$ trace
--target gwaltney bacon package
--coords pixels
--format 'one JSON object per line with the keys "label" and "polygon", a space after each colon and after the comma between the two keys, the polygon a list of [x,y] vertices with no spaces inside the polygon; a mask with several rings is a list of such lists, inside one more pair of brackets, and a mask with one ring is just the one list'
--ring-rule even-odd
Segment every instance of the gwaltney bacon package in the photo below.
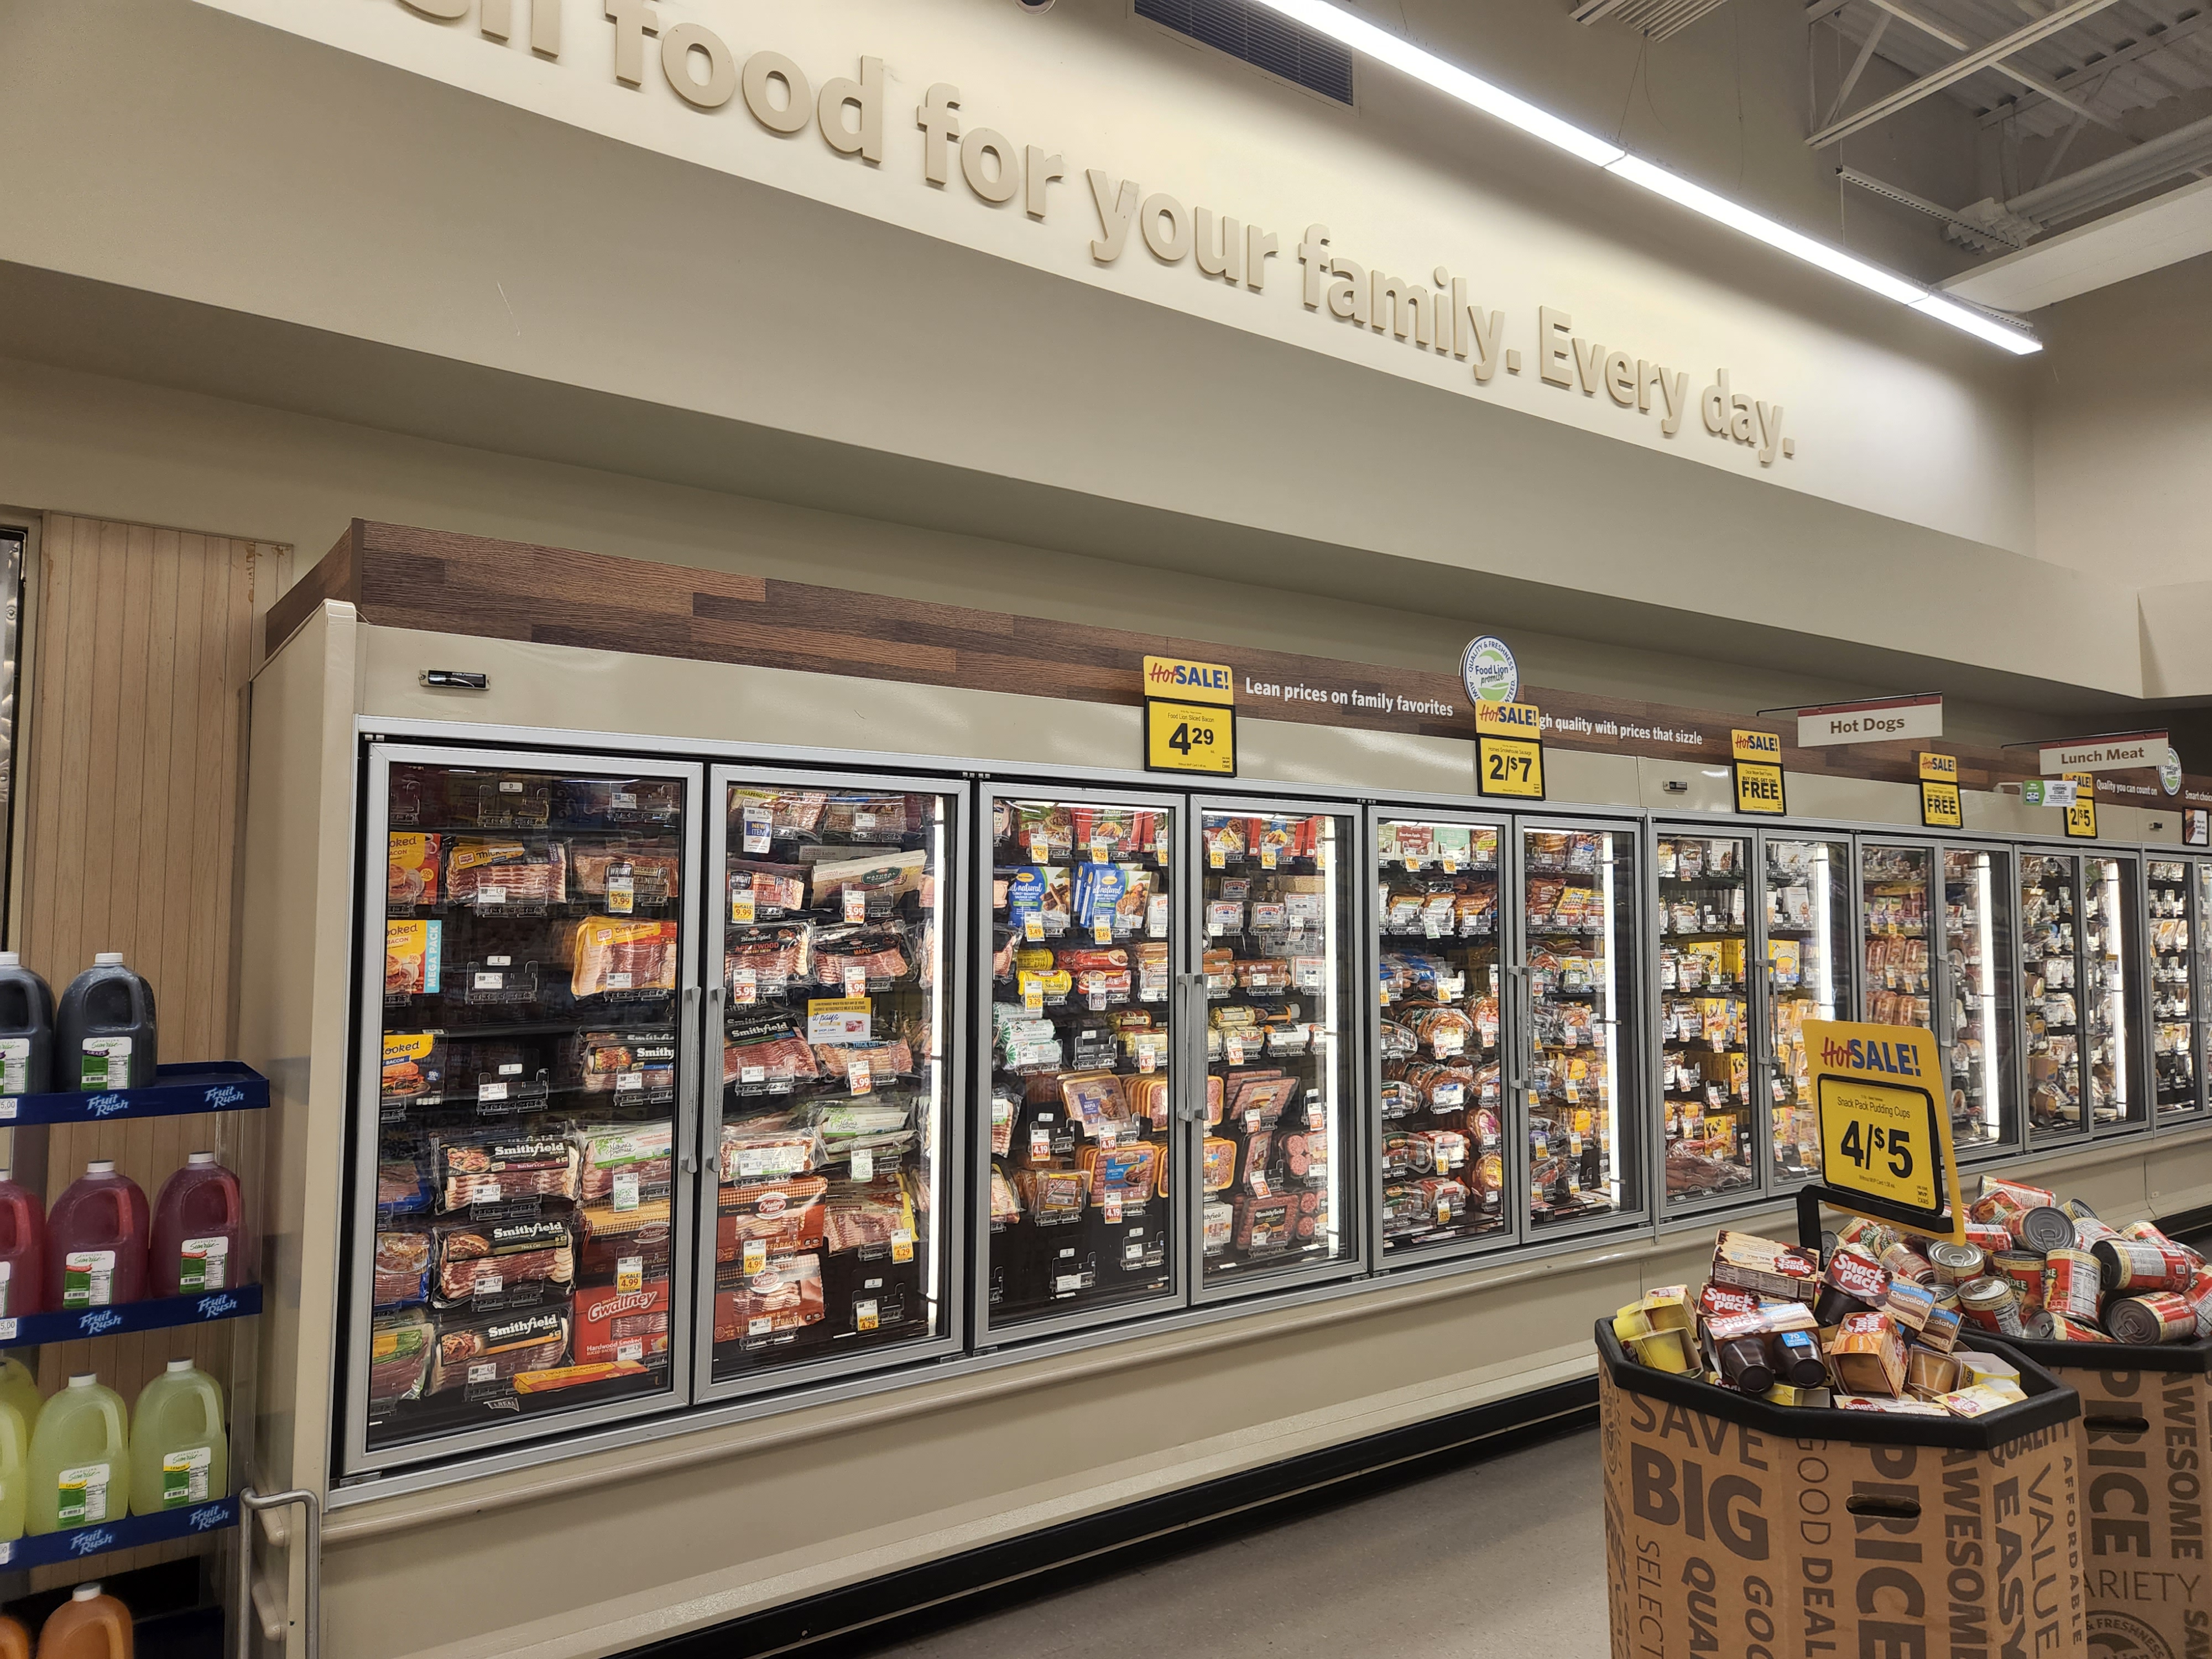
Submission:
{"label": "gwaltney bacon package", "polygon": [[576,1295],[574,1358],[580,1365],[631,1360],[650,1365],[666,1364],[670,1346],[670,1281],[663,1277],[629,1290],[599,1285],[581,1290]]}

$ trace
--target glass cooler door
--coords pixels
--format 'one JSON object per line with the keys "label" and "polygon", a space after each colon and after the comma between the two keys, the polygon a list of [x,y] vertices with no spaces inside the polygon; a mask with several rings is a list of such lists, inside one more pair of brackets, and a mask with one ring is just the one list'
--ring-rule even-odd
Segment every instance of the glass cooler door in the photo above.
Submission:
{"label": "glass cooler door", "polygon": [[988,942],[988,994],[978,1007],[979,1071],[975,1169],[981,1275],[976,1314],[982,1334],[1018,1328],[1025,1334],[1095,1325],[1182,1302],[1188,1294],[1188,1261],[1175,1223],[1176,1112],[1192,1106],[1176,1094],[1187,1063],[1176,991],[1188,923],[1176,880],[1182,797],[1007,788],[985,791],[979,939]]}
{"label": "glass cooler door", "polygon": [[950,1208],[960,1060],[947,1006],[950,965],[962,961],[953,872],[963,830],[964,796],[933,781],[718,767],[713,777],[711,986],[708,1026],[718,1049],[707,1151],[714,1206],[698,1240],[702,1393],[734,1394],[908,1361],[949,1346],[957,1337],[956,1220]]}
{"label": "glass cooler door", "polygon": [[2137,965],[2145,960],[2138,866],[2136,859],[2092,855],[2083,860],[2083,924],[2081,930],[2084,1058],[2092,1131],[2140,1127],[2150,1120],[2149,1091],[2145,1076],[2142,988],[2133,982]]}
{"label": "glass cooler door", "polygon": [[1963,1161],[1982,1152],[2017,1145],[2019,1110],[2012,1052],[2015,950],[2011,927],[2012,854],[2002,849],[1948,847],[1942,852],[1944,885],[1944,948],[1941,983],[1949,1105],[1955,1150]]}
{"label": "glass cooler door", "polygon": [[1520,986],[1519,1065],[1511,1086],[1525,1100],[1529,1227],[1539,1231],[1640,1210],[1642,1142],[1637,1123],[1637,969],[1641,960],[1635,832],[1626,825],[1539,825],[1519,826],[1521,953],[1515,972]]}
{"label": "glass cooler door", "polygon": [[1360,1025],[1357,817],[1320,806],[1198,801],[1194,805],[1204,1049],[1203,1083],[1194,1070],[1190,1087],[1203,1090],[1202,1122],[1194,1124],[1185,1158],[1200,1170],[1199,1299],[1276,1285],[1285,1277],[1324,1278],[1356,1270],[1361,1262],[1359,1070],[1354,1033]]}
{"label": "glass cooler door", "polygon": [[1501,823],[1377,809],[1375,817],[1379,1024],[1372,1085],[1381,1105],[1378,1165],[1381,1249],[1386,1259],[1453,1253],[1516,1237],[1516,1206],[1507,1194],[1506,1136],[1525,1120],[1506,1100],[1501,1081],[1504,921],[1499,900],[1505,832]]}
{"label": "glass cooler door", "polygon": [[1769,1052],[1761,1059],[1769,1099],[1769,1119],[1774,1162],[1772,1179],[1780,1184],[1818,1176],[1821,1164],[1816,1106],[1802,1029],[1808,1020],[1833,1021],[1848,1018],[1851,1006],[1851,847],[1845,840],[1802,840],[1762,835]]}
{"label": "glass cooler door", "polygon": [[[2195,1052],[2199,1057],[2212,1054],[2212,859],[2189,865],[2192,895],[2191,952],[2196,1012]],[[2203,1080],[2200,1096],[2212,1101],[2212,1075],[2207,1075],[2201,1058],[2197,1067]]]}
{"label": "glass cooler door", "polygon": [[2074,854],[2024,849],[2020,854],[2019,913],[2023,1042],[2031,1140],[2043,1140],[2083,1132],[2079,957],[2081,860]]}
{"label": "glass cooler door", "polygon": [[362,1072],[357,1097],[346,1462],[355,1470],[392,1467],[664,1408],[689,1391],[689,1261],[672,1247],[690,1223],[692,1158],[696,1068],[697,768],[526,751],[464,751],[380,744],[371,748],[367,784]]}
{"label": "glass cooler door", "polygon": [[1752,988],[1748,975],[1753,921],[1747,896],[1753,843],[1749,836],[1712,836],[1662,827],[1656,840],[1657,963],[1666,1205],[1669,1213],[1755,1186],[1759,1181],[1759,1126],[1753,1085]]}
{"label": "glass cooler door", "polygon": [[2154,1073],[2158,1115],[2160,1121],[2197,1111],[2203,1107],[2197,1047],[2193,1038],[2198,1016],[2197,954],[2191,949],[2193,872],[2197,867],[2180,860],[2147,860],[2147,927],[2150,941]]}

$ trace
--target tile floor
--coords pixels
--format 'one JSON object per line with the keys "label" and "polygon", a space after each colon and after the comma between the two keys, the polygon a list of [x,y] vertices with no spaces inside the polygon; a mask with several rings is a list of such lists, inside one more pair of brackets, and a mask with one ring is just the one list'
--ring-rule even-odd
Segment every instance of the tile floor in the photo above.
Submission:
{"label": "tile floor", "polygon": [[1296,1655],[1358,1656],[1386,1650],[1391,1659],[1603,1659],[1607,1644],[1597,1436],[1593,1429],[1208,1544],[1194,1534],[1187,1551],[902,1643],[865,1650],[878,1659],[1110,1659],[1164,1653],[1245,1659]]}

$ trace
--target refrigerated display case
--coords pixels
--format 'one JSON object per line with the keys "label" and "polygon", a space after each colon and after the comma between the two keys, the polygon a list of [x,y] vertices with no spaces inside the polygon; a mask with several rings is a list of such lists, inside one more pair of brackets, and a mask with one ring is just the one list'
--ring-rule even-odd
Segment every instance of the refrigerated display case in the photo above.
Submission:
{"label": "refrigerated display case", "polygon": [[707,1133],[714,1216],[700,1231],[702,1398],[910,1360],[952,1342],[957,1259],[951,1186],[959,1060],[946,1006],[962,959],[955,886],[966,797],[926,780],[715,769],[708,860],[714,896],[708,959],[719,969],[708,998],[715,1106]]}
{"label": "refrigerated display case", "polygon": [[978,1008],[978,1048],[988,1059],[988,1108],[975,1164],[984,1238],[977,1318],[982,1331],[1072,1329],[1174,1304],[1188,1297],[1188,1252],[1175,1223],[1178,1095],[1186,1035],[1176,980],[1188,923],[1175,879],[1183,808],[1181,797],[1009,788],[983,792],[985,885],[979,897],[988,955],[989,994]]}
{"label": "refrigerated display case", "polygon": [[1948,1071],[1948,1087],[1955,1151],[1964,1158],[1979,1149],[2009,1147],[2017,1143],[2018,1117],[2012,1024],[2015,955],[2011,923],[2011,854],[2004,849],[1947,846],[1942,852],[1944,888],[1943,1021],[1940,1030]]}
{"label": "refrigerated display case", "polygon": [[1522,823],[1518,826],[1521,951],[1511,976],[1518,981],[1518,1064],[1511,1087],[1526,1103],[1528,1224],[1538,1231],[1641,1208],[1636,1013],[1641,951],[1637,832],[1627,825]]}
{"label": "refrigerated display case", "polygon": [[699,769],[688,765],[574,756],[374,744],[367,769],[361,1066],[355,1101],[356,1158],[365,1172],[352,1194],[346,1460],[351,1469],[387,1468],[662,1408],[685,1386],[692,1285],[672,1241],[687,1237],[692,1188],[677,1176],[694,1127]]}
{"label": "refrigerated display case", "polygon": [[2212,859],[2192,862],[2188,867],[2192,904],[2190,957],[2195,1005],[2194,1048],[2199,1080],[2199,1098],[2212,1107],[2212,1075],[2207,1075],[2202,1057],[2212,1052]]}
{"label": "refrigerated display case", "polygon": [[[1190,1079],[1204,1097],[1184,1161],[1200,1173],[1198,1298],[1202,1300],[1356,1269],[1361,1261],[1360,1138],[1358,989],[1363,983],[1355,907],[1361,869],[1356,817],[1316,805],[1199,800],[1190,810],[1198,840],[1199,963],[1204,1064]],[[1468,1149],[1436,1139],[1401,1156],[1444,1176],[1467,1165]],[[1465,1046],[1425,1027],[1438,1067]],[[1427,1018],[1446,1020],[1463,1036],[1467,1016],[1441,1003]]]}
{"label": "refrigerated display case", "polygon": [[2083,1128],[2078,961],[2080,858],[2073,854],[2023,849],[2020,854],[2019,915],[2023,1042],[2031,1139],[2046,1139],[2081,1133]]}
{"label": "refrigerated display case", "polygon": [[2158,1116],[2162,1120],[2198,1111],[2203,1105],[2195,1031],[2198,1019],[2197,954],[2192,949],[2192,935],[2202,925],[2194,911],[2192,864],[2183,860],[2152,859],[2146,860],[2146,931],[2151,954],[2148,994],[2151,1003],[2154,1075]]}
{"label": "refrigerated display case", "polygon": [[1778,1182],[1814,1178],[1820,1172],[1821,1155],[1811,1066],[1802,1036],[1805,1021],[1846,1018],[1851,1006],[1851,848],[1848,840],[1800,839],[1763,834],[1768,1052],[1762,1060],[1767,1075],[1774,1175]]}
{"label": "refrigerated display case", "polygon": [[1872,1023],[1917,1026],[1932,1030],[1929,927],[1934,850],[1927,847],[1881,844],[1862,841],[1860,851],[1864,1018]]}
{"label": "refrigerated display case", "polygon": [[1662,827],[1654,845],[1657,900],[1653,921],[1658,937],[1658,996],[1667,1206],[1671,1210],[1753,1187],[1758,1180],[1759,1127],[1754,1089],[1753,989],[1749,975],[1753,920],[1747,897],[1754,843],[1750,836],[1704,836]]}
{"label": "refrigerated display case", "polygon": [[1499,1239],[1512,1233],[1506,1156],[1506,1127],[1524,1121],[1518,1105],[1509,1106],[1501,1082],[1504,917],[1499,901],[1504,832],[1501,823],[1439,815],[1416,816],[1382,811],[1376,817],[1378,997],[1377,1087],[1382,1135],[1380,1205],[1382,1249],[1386,1259]]}
{"label": "refrigerated display case", "polygon": [[2142,1126],[2151,1120],[2140,1012],[2141,994],[2130,965],[2144,960],[2138,866],[2134,858],[2093,855],[2084,859],[2081,967],[2085,1069],[2091,1127],[2094,1129]]}

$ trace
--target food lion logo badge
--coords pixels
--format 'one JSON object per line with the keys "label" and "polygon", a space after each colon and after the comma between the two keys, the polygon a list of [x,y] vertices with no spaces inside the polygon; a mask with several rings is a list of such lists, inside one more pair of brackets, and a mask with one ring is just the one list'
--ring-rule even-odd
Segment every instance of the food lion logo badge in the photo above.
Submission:
{"label": "food lion logo badge", "polygon": [[2139,1618],[2125,1613],[2106,1609],[2091,1612],[2087,1616],[2087,1648],[2095,1659],[2177,1659],[2173,1648],[2161,1634]]}
{"label": "food lion logo badge", "polygon": [[98,1527],[71,1535],[70,1544],[72,1555],[82,1557],[97,1553],[115,1547],[117,1536],[110,1528]]}

